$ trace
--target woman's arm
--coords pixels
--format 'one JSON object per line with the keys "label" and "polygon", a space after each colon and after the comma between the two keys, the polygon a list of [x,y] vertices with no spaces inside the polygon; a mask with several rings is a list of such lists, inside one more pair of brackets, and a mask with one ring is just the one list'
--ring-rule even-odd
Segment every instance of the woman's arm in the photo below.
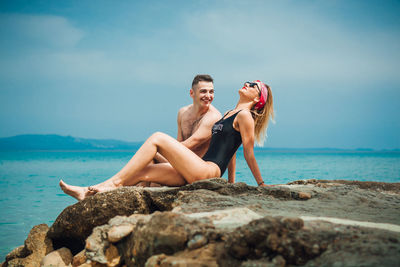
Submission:
{"label": "woman's arm", "polygon": [[243,147],[244,156],[247,163],[256,181],[258,186],[264,185],[263,179],[260,172],[254,153],[254,120],[250,112],[246,110],[244,110],[238,114],[237,119],[237,124],[241,135]]}
{"label": "woman's arm", "polygon": [[236,151],[235,153],[231,159],[228,166],[228,182],[231,183],[235,183],[235,177],[236,161]]}

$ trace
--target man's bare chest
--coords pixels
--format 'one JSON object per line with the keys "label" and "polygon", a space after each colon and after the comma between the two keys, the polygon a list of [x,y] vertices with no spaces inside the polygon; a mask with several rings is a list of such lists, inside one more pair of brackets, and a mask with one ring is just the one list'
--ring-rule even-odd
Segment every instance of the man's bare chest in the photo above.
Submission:
{"label": "man's bare chest", "polygon": [[189,117],[183,118],[181,125],[182,133],[184,139],[186,139],[190,137],[199,127],[202,118],[203,118],[202,116],[198,118]]}

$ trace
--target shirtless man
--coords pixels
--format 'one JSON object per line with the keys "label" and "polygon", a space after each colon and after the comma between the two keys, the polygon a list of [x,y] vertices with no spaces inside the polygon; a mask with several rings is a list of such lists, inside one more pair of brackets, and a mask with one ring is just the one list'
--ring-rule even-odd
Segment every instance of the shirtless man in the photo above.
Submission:
{"label": "shirtless man", "polygon": [[211,131],[213,124],[221,118],[220,112],[213,106],[211,104],[214,98],[214,92],[213,79],[208,75],[197,75],[192,82],[192,87],[190,90],[190,95],[193,100],[193,103],[187,106],[182,107],[179,111],[177,120],[178,128],[178,133],[177,140],[183,143],[187,147],[201,157],[204,155],[208,148],[211,137]]}
{"label": "shirtless man", "polygon": [[[211,104],[214,98],[214,89],[213,80],[210,75],[197,75],[193,80],[191,89],[190,90],[190,95],[193,100],[193,103],[187,106],[182,107],[178,112],[177,122],[178,128],[177,140],[181,142],[199,156],[202,157],[207,151],[211,138],[211,130],[213,125],[222,117],[219,111]],[[228,169],[229,182],[234,182],[235,176],[235,155],[234,155]],[[155,162],[159,163],[164,162],[168,162],[160,155],[155,156]]]}

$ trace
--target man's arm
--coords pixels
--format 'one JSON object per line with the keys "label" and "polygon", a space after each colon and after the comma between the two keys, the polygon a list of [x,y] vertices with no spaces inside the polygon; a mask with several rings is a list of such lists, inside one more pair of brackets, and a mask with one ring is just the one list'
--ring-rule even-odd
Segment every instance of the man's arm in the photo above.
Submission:
{"label": "man's arm", "polygon": [[235,183],[235,177],[236,161],[236,151],[235,153],[231,159],[228,166],[228,182],[231,183]]}
{"label": "man's arm", "polygon": [[193,150],[197,149],[195,148],[206,142],[211,138],[211,131],[212,127],[215,123],[215,122],[219,120],[221,116],[220,114],[214,114],[216,113],[212,114],[206,114],[202,121],[201,121],[199,126],[198,128],[189,138],[182,142],[185,146],[192,150]]}
{"label": "man's arm", "polygon": [[184,113],[184,108],[182,108],[178,111],[177,122],[178,129],[177,136],[177,141],[182,142],[183,140],[181,124],[181,119],[183,111]]}

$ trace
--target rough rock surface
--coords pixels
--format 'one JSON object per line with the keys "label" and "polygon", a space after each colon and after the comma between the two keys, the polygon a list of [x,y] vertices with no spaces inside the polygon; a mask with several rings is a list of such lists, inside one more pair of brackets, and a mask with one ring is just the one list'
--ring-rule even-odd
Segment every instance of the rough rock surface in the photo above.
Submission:
{"label": "rough rock surface", "polygon": [[63,267],[70,266],[73,257],[69,249],[68,249],[64,247],[54,251],[48,254],[43,258],[41,262],[41,266],[47,267],[45,266]]}
{"label": "rough rock surface", "polygon": [[2,265],[7,266],[21,266],[34,267],[39,266],[44,256],[53,251],[53,247],[50,239],[47,238],[46,235],[49,229],[49,227],[45,224],[40,224],[32,228],[25,242],[24,246],[20,246],[9,253],[6,257],[6,262]]}
{"label": "rough rock surface", "polygon": [[[224,179],[211,179],[176,188],[144,188],[128,187],[97,194],[65,209],[58,217],[48,232],[46,241],[51,239],[55,249],[66,247],[76,254],[72,262],[76,266],[272,266],[292,266],[296,265],[315,266],[396,266],[400,260],[400,183],[393,184],[372,182],[305,180],[267,188],[249,186],[243,183],[229,184]],[[28,257],[26,244],[10,253],[4,266],[21,266],[13,263]]]}

